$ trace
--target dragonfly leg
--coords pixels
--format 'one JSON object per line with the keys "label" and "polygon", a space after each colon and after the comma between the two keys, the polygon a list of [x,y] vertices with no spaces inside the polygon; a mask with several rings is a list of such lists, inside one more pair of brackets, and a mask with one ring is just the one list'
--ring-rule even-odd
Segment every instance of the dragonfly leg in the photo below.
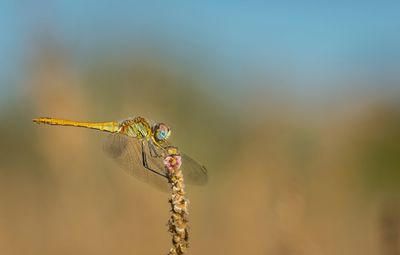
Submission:
{"label": "dragonfly leg", "polygon": [[142,150],[142,161],[143,167],[144,167],[148,170],[154,173],[163,177],[167,178],[168,177],[164,174],[160,173],[155,170],[151,169],[148,165],[147,159],[144,149],[144,141],[142,141],[142,146],[141,144]]}
{"label": "dragonfly leg", "polygon": [[155,148],[153,143],[150,141],[148,142],[150,154],[152,157],[158,157],[156,158],[163,156],[159,154],[158,154]]}
{"label": "dragonfly leg", "polygon": [[157,157],[158,155],[153,146],[151,142],[150,141],[148,142],[150,154],[152,157]]}

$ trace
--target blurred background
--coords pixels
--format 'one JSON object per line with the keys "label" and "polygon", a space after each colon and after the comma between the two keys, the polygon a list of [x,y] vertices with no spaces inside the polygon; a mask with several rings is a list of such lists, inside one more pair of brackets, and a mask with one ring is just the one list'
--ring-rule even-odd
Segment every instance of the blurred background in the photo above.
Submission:
{"label": "blurred background", "polygon": [[169,124],[173,130],[172,139],[179,148],[208,167],[209,183],[203,187],[187,187],[190,204],[190,254],[383,254],[391,255],[400,254],[400,18],[400,4],[375,1],[323,3],[233,3],[209,1],[120,2],[63,0],[57,1],[4,1],[0,2],[0,222],[0,254],[165,254],[171,245],[166,223],[169,217],[168,196],[125,174],[102,150],[103,134],[91,130],[33,125],[33,117],[46,116],[86,121],[111,121],[139,115]]}

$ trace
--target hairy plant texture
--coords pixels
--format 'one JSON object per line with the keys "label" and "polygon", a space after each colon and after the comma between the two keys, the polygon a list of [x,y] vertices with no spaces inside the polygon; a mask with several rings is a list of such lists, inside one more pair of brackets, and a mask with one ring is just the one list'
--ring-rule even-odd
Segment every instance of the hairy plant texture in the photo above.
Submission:
{"label": "hairy plant texture", "polygon": [[183,175],[180,169],[181,163],[181,158],[178,151],[174,146],[168,149],[168,155],[165,159],[164,164],[168,173],[168,179],[171,186],[172,194],[169,200],[171,207],[171,216],[168,222],[168,229],[172,236],[172,242],[173,246],[170,250],[168,254],[184,254],[189,246],[188,219],[188,204],[189,202],[185,196],[184,184],[184,180]]}

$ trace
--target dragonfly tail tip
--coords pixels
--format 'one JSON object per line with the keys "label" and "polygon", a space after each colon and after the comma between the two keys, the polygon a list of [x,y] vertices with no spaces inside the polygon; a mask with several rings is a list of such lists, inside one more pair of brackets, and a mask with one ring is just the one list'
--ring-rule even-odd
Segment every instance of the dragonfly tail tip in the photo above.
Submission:
{"label": "dragonfly tail tip", "polygon": [[32,121],[38,124],[42,123],[41,120],[41,118],[33,118]]}

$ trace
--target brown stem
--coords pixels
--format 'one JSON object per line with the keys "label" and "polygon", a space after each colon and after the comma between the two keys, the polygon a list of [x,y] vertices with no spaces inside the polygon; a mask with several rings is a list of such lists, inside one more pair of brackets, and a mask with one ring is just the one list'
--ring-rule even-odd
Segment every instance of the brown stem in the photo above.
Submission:
{"label": "brown stem", "polygon": [[184,181],[183,174],[179,168],[172,170],[168,170],[168,179],[171,186],[172,193],[169,202],[171,206],[171,216],[168,222],[168,229],[172,236],[172,245],[173,245],[168,254],[172,255],[173,254],[184,254],[189,246],[188,219],[188,205],[189,201],[185,196],[184,185]]}

